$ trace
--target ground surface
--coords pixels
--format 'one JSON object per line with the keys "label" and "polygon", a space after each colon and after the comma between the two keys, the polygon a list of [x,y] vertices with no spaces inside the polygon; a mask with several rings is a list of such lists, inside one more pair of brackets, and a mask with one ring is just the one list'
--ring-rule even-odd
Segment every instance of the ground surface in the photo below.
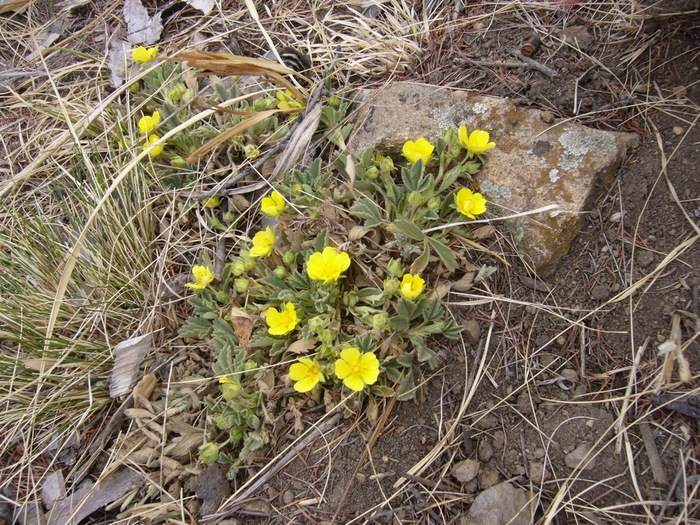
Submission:
{"label": "ground surface", "polygon": [[[587,2],[570,9],[531,3],[450,3],[449,7],[422,6],[427,11],[414,13],[422,36],[369,63],[358,50],[343,65],[344,90],[396,80],[416,80],[503,97],[599,128],[639,133],[642,145],[625,162],[614,185],[588,216],[581,234],[553,277],[534,283],[502,235],[489,247],[504,254],[509,267],[494,261],[500,270],[487,288],[472,291],[488,300],[452,297],[454,317],[480,325],[475,340],[456,346],[437,340],[441,367],[425,374],[416,404],[387,401],[346,414],[278,471],[270,470],[295,435],[288,433],[263,452],[255,466],[270,476],[251,494],[239,491],[251,469],[218,495],[233,496],[223,509],[242,523],[457,523],[479,492],[501,481],[510,481],[532,492],[537,519],[551,518],[553,523],[689,523],[700,519],[697,494],[698,418],[686,410],[657,407],[674,394],[697,393],[700,362],[696,340],[684,348],[694,380],[681,385],[676,374],[662,382],[663,359],[656,347],[670,336],[672,314],[680,315],[683,341],[698,337],[698,246],[700,135],[700,4],[696,2]],[[203,466],[199,465],[161,478],[163,490],[141,495],[120,510],[125,523],[139,515],[162,516],[179,506],[195,517],[199,507],[193,486]],[[315,64],[325,58],[306,6],[271,4],[260,16],[280,45],[297,44],[311,52]],[[197,409],[202,392],[186,387],[193,376],[206,376],[210,355],[206,348],[184,354],[172,372],[173,392],[190,399]],[[187,19],[195,13],[173,10],[163,33],[164,46],[175,48],[187,39]],[[242,52],[257,54],[266,42],[244,15],[233,19],[242,26],[235,41]],[[538,67],[513,67],[514,51],[534,42],[533,60],[557,73],[550,77]],[[380,32],[393,10],[356,4],[354,8]],[[467,458],[479,460],[479,473],[473,480],[461,483],[450,474],[455,464]],[[134,415],[112,447],[143,447]],[[582,444],[591,447],[590,461],[579,471],[566,464],[565,457]],[[0,128],[9,130],[26,116],[21,108],[1,114]],[[305,430],[322,421],[323,411],[307,406],[301,415]],[[177,305],[170,305],[162,325],[172,330],[183,319]],[[209,35],[226,26],[227,15],[221,12],[202,30]],[[377,34],[354,29],[370,56]],[[86,28],[97,14],[86,5],[75,16]],[[146,459],[134,463],[163,477],[164,466]],[[93,516],[94,522],[116,522],[117,509]],[[224,37],[210,44],[215,51],[232,44]],[[320,19],[333,10],[324,4],[314,14]],[[16,135],[3,130],[8,152]],[[199,427],[195,410],[182,420]],[[105,421],[114,416],[116,406],[100,412]],[[246,11],[242,5],[227,5],[227,12]],[[646,424],[655,447],[642,437]],[[89,42],[95,35],[87,30],[82,41]],[[651,469],[656,455],[663,469]]]}

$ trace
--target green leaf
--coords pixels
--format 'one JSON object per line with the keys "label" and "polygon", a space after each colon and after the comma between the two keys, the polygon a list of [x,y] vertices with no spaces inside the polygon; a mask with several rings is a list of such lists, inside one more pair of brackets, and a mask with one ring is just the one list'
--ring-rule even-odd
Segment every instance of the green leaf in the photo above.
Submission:
{"label": "green leaf", "polygon": [[326,246],[327,242],[328,230],[324,228],[318,234],[314,242],[314,250],[317,252],[322,252]]}
{"label": "green leaf", "polygon": [[203,339],[211,335],[212,328],[212,324],[211,320],[199,317],[192,317],[187,319],[184,325],[179,329],[179,337],[191,337],[201,339]]}
{"label": "green leaf", "polygon": [[458,267],[458,263],[456,258],[454,254],[450,248],[442,242],[430,237],[426,237],[427,240],[431,247],[441,259],[446,268],[452,271],[456,270]]}
{"label": "green leaf", "polygon": [[410,325],[409,320],[402,317],[395,316],[389,319],[389,325],[392,329],[396,331],[403,332],[407,331]]}
{"label": "green leaf", "polygon": [[410,322],[416,315],[417,309],[417,304],[402,297],[398,300],[397,309],[397,316],[406,320]]}
{"label": "green leaf", "polygon": [[381,225],[384,221],[381,210],[375,202],[366,198],[361,198],[349,209],[351,213],[361,218],[365,219],[365,227],[372,228]]}
{"label": "green leaf", "polygon": [[423,244],[423,248],[422,252],[419,257],[415,260],[411,266],[411,273],[416,274],[421,274],[425,269],[428,265],[430,256],[430,248],[426,237]]}
{"label": "green leaf", "polygon": [[399,384],[397,394],[397,400],[402,401],[407,401],[414,400],[416,396],[416,392],[415,383],[413,372],[413,367],[407,369],[404,373],[404,375]]}
{"label": "green leaf", "polygon": [[485,281],[487,279],[497,271],[497,267],[487,265],[483,265],[480,269],[477,275],[474,279],[474,282],[477,283]]}
{"label": "green leaf", "polygon": [[428,363],[431,369],[435,369],[437,367],[437,363],[436,356],[438,355],[425,344],[425,339],[421,337],[413,337],[411,341],[416,349],[418,361],[422,363]]}
{"label": "green leaf", "polygon": [[393,223],[387,225],[387,230],[393,233],[400,233],[416,241],[422,241],[427,238],[420,228],[412,222],[403,219],[399,219]]}
{"label": "green leaf", "polygon": [[405,368],[409,368],[413,366],[413,357],[410,353],[408,354],[404,354],[396,358],[395,361],[397,364]]}

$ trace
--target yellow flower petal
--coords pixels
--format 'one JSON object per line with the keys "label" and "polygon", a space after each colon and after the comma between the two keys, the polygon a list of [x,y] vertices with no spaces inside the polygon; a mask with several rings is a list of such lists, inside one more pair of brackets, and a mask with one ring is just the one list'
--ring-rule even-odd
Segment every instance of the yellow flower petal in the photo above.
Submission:
{"label": "yellow flower petal", "polygon": [[285,208],[286,202],[282,196],[276,191],[272,191],[269,197],[263,197],[261,204],[261,212],[267,216],[274,217],[279,216]]}
{"label": "yellow flower petal", "polygon": [[155,59],[158,54],[158,45],[147,49],[143,46],[138,46],[132,50],[131,55],[134,62],[141,63],[146,63],[150,62]]}
{"label": "yellow flower petal", "polygon": [[342,273],[348,269],[351,263],[349,255],[345,252],[340,252],[332,247],[327,247],[321,252],[316,252],[311,255],[307,262],[307,272],[310,278],[328,284],[337,281]]}
{"label": "yellow flower petal", "polygon": [[486,200],[481,193],[473,193],[470,189],[462,188],[455,196],[455,205],[461,213],[471,219],[486,212]]}
{"label": "yellow flower petal", "polygon": [[475,130],[469,135],[465,126],[461,126],[458,130],[458,140],[461,146],[465,148],[469,153],[479,155],[484,153],[491,148],[495,147],[495,143],[490,141],[489,133],[483,130]]}
{"label": "yellow flower petal", "polygon": [[291,365],[289,374],[291,379],[295,382],[294,389],[299,392],[307,392],[313,389],[319,382],[324,381],[323,375],[320,371],[319,365],[316,361],[306,358],[300,358],[297,363]]}
{"label": "yellow flower petal", "polygon": [[403,153],[405,157],[409,162],[414,163],[418,162],[418,160],[422,160],[424,164],[428,163],[434,150],[434,146],[424,138],[420,137],[416,142],[410,140],[403,144]]}
{"label": "yellow flower petal", "polygon": [[400,287],[400,291],[402,296],[407,299],[412,300],[416,299],[420,296],[424,289],[425,281],[419,275],[405,274],[403,277]]}
{"label": "yellow flower petal", "polygon": [[144,115],[137,123],[139,130],[142,135],[148,135],[157,127],[161,120],[160,115],[158,111],[154,111],[152,115]]}
{"label": "yellow flower petal", "polygon": [[252,240],[253,246],[250,251],[250,255],[253,257],[265,257],[269,255],[274,247],[277,239],[273,230],[269,226],[265,230],[257,232]]}
{"label": "yellow flower petal", "polygon": [[[151,157],[156,157],[161,154],[164,149],[164,144],[161,143],[152,147],[148,152]],[[146,142],[145,146],[148,147],[158,142],[161,138],[156,134],[151,134],[148,138],[147,142]]]}
{"label": "yellow flower petal", "polygon": [[284,306],[281,312],[273,307],[269,308],[264,315],[269,328],[268,331],[270,335],[285,335],[294,330],[297,324],[297,315],[295,307],[293,303],[287,302]]}
{"label": "yellow flower petal", "polygon": [[345,386],[354,391],[362,391],[366,385],[371,385],[377,381],[379,373],[379,361],[371,351],[363,354],[356,348],[352,347],[344,349],[335,364],[335,373],[338,378],[342,380]]}
{"label": "yellow flower petal", "polygon": [[195,279],[195,283],[186,283],[185,286],[193,290],[202,290],[208,286],[214,279],[214,275],[209,268],[205,266],[197,265],[192,268],[192,273]]}

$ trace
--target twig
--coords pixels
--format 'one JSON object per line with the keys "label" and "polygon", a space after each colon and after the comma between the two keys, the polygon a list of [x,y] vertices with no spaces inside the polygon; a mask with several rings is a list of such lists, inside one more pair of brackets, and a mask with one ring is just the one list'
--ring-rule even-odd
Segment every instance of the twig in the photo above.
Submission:
{"label": "twig", "polygon": [[488,61],[476,60],[463,55],[461,55],[454,60],[457,62],[465,62],[484,68],[498,67],[509,68],[517,68],[534,69],[550,77],[555,77],[559,74],[554,70],[530,58],[523,55],[518,51],[513,50],[511,53],[522,61]]}
{"label": "twig", "polygon": [[645,420],[641,420],[638,424],[644,445],[646,450],[653,476],[655,482],[666,485],[668,482],[668,478],[662,464],[649,422]]}

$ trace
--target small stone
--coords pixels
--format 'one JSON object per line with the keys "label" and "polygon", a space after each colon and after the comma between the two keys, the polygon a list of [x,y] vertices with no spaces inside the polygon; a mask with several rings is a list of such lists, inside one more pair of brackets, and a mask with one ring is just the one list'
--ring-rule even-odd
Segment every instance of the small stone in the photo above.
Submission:
{"label": "small stone", "polygon": [[478,449],[479,459],[484,462],[488,461],[493,457],[494,451],[489,439],[482,439],[479,444]]}
{"label": "small stone", "polygon": [[672,129],[673,134],[680,136],[684,134],[685,133],[685,129],[679,126],[674,126]]}
{"label": "small stone", "polygon": [[573,369],[569,368],[565,368],[565,369],[561,371],[560,375],[566,379],[567,379],[574,382],[578,381],[579,377],[577,372]]}
{"label": "small stone", "polygon": [[476,478],[479,470],[479,462],[471,459],[467,459],[459,462],[454,465],[451,470],[451,474],[455,479],[461,483],[466,483]]}
{"label": "small stone", "polygon": [[478,495],[469,510],[460,520],[460,525],[529,525],[532,519],[527,491],[515,487],[509,483],[505,482],[489,488]]}
{"label": "small stone", "polygon": [[603,284],[599,284],[594,286],[590,293],[591,297],[592,298],[598,301],[606,300],[610,295],[610,286]]}
{"label": "small stone", "polygon": [[488,430],[499,426],[498,423],[498,419],[493,415],[487,414],[477,421],[474,422],[473,427],[479,430]]}
{"label": "small stone", "polygon": [[543,348],[546,346],[550,339],[550,337],[545,334],[538,334],[535,339],[535,344],[537,348]]}
{"label": "small stone", "polygon": [[545,448],[539,447],[533,451],[533,457],[537,459],[543,459],[546,454]]}
{"label": "small stone", "polygon": [[550,474],[545,467],[543,463],[538,461],[530,462],[529,469],[530,467],[530,474],[529,479],[534,483],[540,483],[546,481],[550,478]]}
{"label": "small stone", "polygon": [[557,357],[551,354],[544,354],[540,356],[540,362],[543,368],[547,368],[549,367],[556,361]]}
{"label": "small stone", "polygon": [[563,336],[558,336],[556,340],[557,345],[562,346],[564,346],[566,342],[566,338]]}
{"label": "small stone", "polygon": [[497,450],[502,450],[505,443],[505,433],[501,430],[495,430],[492,435],[493,447]]}
{"label": "small stone", "polygon": [[291,490],[286,490],[283,494],[283,500],[285,504],[286,505],[287,505],[291,504],[294,500],[295,499],[294,494]]}
{"label": "small stone", "polygon": [[497,469],[481,469],[478,475],[478,484],[480,489],[484,490],[497,484],[499,480],[499,473]]}
{"label": "small stone", "polygon": [[466,319],[461,323],[465,330],[464,330],[463,334],[465,335],[467,342],[473,345],[478,344],[480,339],[480,325],[477,320],[471,319]]}
{"label": "small stone", "polygon": [[[572,451],[565,456],[565,464],[572,469],[577,468],[583,459],[588,454],[591,449],[591,445],[584,443],[578,446]],[[583,470],[590,470],[594,469],[596,463],[595,458],[589,458],[584,467],[582,464]]]}
{"label": "small stone", "polygon": [[549,124],[553,123],[555,119],[555,116],[553,112],[549,111],[543,111],[540,116],[541,119],[543,123]]}
{"label": "small stone", "polygon": [[650,265],[654,260],[655,256],[651,251],[643,250],[638,252],[636,256],[636,260],[637,264],[641,267],[646,267]]}

